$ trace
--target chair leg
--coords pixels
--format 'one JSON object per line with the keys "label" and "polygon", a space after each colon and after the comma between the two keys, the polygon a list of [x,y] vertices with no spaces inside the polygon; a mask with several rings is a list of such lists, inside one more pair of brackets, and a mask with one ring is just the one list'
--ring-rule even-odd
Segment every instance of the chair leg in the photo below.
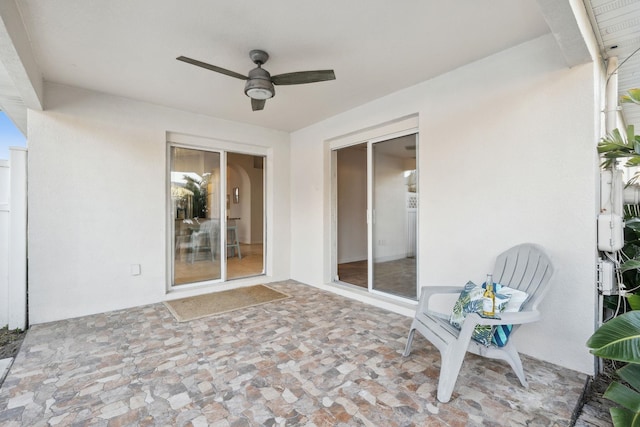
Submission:
{"label": "chair leg", "polygon": [[528,383],[525,376],[522,363],[516,348],[515,346],[509,343],[504,347],[502,348],[504,356],[505,354],[504,360],[508,362],[511,367],[518,378],[523,387],[528,388]]}
{"label": "chair leg", "polygon": [[407,341],[403,355],[405,357],[409,356],[411,349],[412,343],[416,329],[412,327],[409,332],[408,336]]}
{"label": "chair leg", "polygon": [[450,345],[445,352],[441,352],[441,367],[438,384],[437,393],[437,398],[441,403],[446,403],[450,400],[454,388],[466,353],[466,348],[461,351],[455,351],[456,343]]}

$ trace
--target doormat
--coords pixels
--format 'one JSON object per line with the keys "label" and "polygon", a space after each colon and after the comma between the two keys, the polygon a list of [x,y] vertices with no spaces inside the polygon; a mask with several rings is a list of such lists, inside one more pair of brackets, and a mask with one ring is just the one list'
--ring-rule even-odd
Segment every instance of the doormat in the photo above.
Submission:
{"label": "doormat", "polygon": [[169,310],[179,322],[184,322],[219,314],[225,313],[243,308],[251,307],[274,301],[290,298],[290,296],[263,285],[251,286],[180,299],[164,302]]}

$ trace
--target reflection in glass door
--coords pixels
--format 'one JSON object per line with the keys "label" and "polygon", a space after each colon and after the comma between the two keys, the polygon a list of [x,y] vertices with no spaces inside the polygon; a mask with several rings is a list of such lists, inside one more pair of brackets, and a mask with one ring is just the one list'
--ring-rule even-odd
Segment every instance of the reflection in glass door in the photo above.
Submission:
{"label": "reflection in glass door", "polygon": [[[265,274],[264,228],[264,157],[252,155],[170,146],[170,169],[171,285],[175,286],[208,281],[219,281]],[[221,190],[226,185],[225,191]]]}
{"label": "reflection in glass door", "polygon": [[220,198],[220,153],[177,147],[170,147],[170,178],[172,229],[173,278],[172,285],[178,285],[217,279],[221,279],[221,258],[222,248],[220,242],[221,213]]}
{"label": "reflection in glass door", "polygon": [[371,199],[372,208],[371,235],[371,257],[373,261],[370,266],[371,288],[377,291],[413,299],[417,299],[416,256],[416,238],[417,230],[416,211],[417,203],[416,180],[416,157],[417,133],[373,143],[372,142]]}

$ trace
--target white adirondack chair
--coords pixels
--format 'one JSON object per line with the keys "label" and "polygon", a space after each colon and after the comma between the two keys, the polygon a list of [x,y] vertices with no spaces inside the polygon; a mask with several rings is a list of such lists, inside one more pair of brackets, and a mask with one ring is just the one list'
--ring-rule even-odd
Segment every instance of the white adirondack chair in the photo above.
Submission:
{"label": "white adirondack chair", "polygon": [[[520,312],[500,313],[500,319],[490,319],[481,317],[475,313],[468,314],[460,331],[449,323],[449,315],[428,310],[429,299],[435,294],[450,293],[460,293],[463,287],[429,286],[422,288],[418,307],[410,329],[404,355],[409,356],[415,331],[419,332],[439,350],[441,355],[441,367],[437,392],[438,401],[446,402],[450,400],[466,351],[482,356],[506,361],[512,368],[524,387],[528,387],[521,361],[512,338],[519,325],[537,321],[540,317],[537,307],[548,289],[548,285],[553,273],[553,267],[549,258],[541,247],[526,243],[514,247],[499,255],[496,261],[493,273],[494,282],[526,292],[529,296],[522,306]],[[504,323],[513,325],[509,340],[503,348],[492,345],[486,346],[472,339],[473,329],[478,325],[503,325]]]}

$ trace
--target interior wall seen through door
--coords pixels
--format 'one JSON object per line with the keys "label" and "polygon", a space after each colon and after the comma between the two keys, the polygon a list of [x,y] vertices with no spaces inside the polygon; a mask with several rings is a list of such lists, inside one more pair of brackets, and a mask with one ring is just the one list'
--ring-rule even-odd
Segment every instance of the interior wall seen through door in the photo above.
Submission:
{"label": "interior wall seen through door", "polygon": [[337,281],[405,298],[416,299],[417,295],[417,201],[416,168],[417,134],[409,134],[396,138],[359,144],[336,149],[335,161],[336,175],[335,191],[336,215],[335,233],[336,245],[336,267]]}

